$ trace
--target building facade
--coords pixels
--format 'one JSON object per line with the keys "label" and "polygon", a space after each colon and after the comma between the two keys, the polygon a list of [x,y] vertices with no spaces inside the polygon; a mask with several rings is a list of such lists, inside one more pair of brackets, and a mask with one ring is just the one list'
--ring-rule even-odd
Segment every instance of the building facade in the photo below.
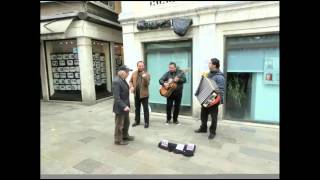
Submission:
{"label": "building facade", "polygon": [[112,96],[112,79],[115,74],[116,68],[123,63],[122,36],[122,29],[118,19],[118,15],[121,11],[121,5],[119,1],[45,1],[40,2],[41,8],[40,28],[41,32],[40,37],[40,80],[41,82],[40,97],[44,101],[58,100],[59,101],[77,101],[89,104],[93,104],[99,99],[103,99]]}
{"label": "building facade", "polygon": [[[152,112],[164,113],[166,100],[159,93],[159,85],[158,81],[162,74],[168,71],[168,62],[176,62],[178,66],[186,72],[187,82],[184,86],[181,114],[192,116],[196,118],[200,118],[200,105],[194,95],[195,91],[198,86],[202,73],[208,71],[208,62],[210,58],[218,58],[221,62],[221,68],[226,78],[225,97],[225,104],[220,107],[220,118],[226,119],[270,123],[279,123],[279,38],[279,1],[148,1],[122,1],[121,5],[122,9],[118,19],[122,26],[124,54],[124,63],[133,68],[136,67],[136,62],[140,60],[145,61],[147,71],[151,74],[150,91],[149,101]],[[182,25],[186,33],[178,34]],[[187,22],[188,26],[184,26]]]}

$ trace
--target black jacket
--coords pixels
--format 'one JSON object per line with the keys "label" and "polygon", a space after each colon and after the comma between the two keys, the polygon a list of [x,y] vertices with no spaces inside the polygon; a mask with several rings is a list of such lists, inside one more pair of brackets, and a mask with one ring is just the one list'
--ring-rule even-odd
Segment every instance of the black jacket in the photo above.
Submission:
{"label": "black jacket", "polygon": [[176,76],[177,74],[180,79],[177,83],[177,87],[175,91],[173,92],[174,94],[178,93],[182,93],[183,89],[183,84],[186,83],[186,77],[184,72],[180,70],[176,69],[178,70],[174,73],[169,72],[171,71],[166,72],[159,80],[160,85],[164,86],[165,81],[168,81],[170,77],[171,78],[174,79]]}
{"label": "black jacket", "polygon": [[117,114],[125,114],[129,113],[129,111],[127,112],[123,111],[126,106],[130,107],[129,94],[129,87],[128,83],[124,80],[123,80],[118,76],[116,76],[113,81],[113,93],[114,99],[113,112]]}

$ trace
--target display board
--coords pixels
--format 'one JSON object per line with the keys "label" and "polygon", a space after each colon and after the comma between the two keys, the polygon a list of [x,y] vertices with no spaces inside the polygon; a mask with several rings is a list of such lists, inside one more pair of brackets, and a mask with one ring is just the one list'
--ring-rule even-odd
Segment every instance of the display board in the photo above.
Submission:
{"label": "display board", "polygon": [[67,91],[74,91],[81,90],[80,77],[79,61],[77,53],[52,53],[50,54],[53,79],[53,84],[54,90]]}
{"label": "display board", "polygon": [[100,86],[104,84],[106,84],[106,72],[105,57],[104,53],[95,53],[92,55],[93,59],[93,67],[95,83],[96,86]]}

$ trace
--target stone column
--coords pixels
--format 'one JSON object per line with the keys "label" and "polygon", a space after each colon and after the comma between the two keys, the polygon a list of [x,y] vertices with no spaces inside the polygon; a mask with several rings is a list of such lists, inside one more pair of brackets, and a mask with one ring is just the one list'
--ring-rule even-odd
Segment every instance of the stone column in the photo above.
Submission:
{"label": "stone column", "polygon": [[[44,101],[49,101],[49,97],[48,84],[47,70],[46,65],[45,53],[44,46],[44,41],[40,41],[40,70],[41,82],[41,86],[43,98]],[[50,58],[49,54],[48,57],[49,58]]]}
{"label": "stone column", "polygon": [[92,46],[91,39],[87,37],[78,37],[77,40],[78,55],[79,61],[80,75],[81,83],[81,87],[82,101],[86,104],[94,104],[96,101],[95,85],[94,78],[93,66],[92,55]]}

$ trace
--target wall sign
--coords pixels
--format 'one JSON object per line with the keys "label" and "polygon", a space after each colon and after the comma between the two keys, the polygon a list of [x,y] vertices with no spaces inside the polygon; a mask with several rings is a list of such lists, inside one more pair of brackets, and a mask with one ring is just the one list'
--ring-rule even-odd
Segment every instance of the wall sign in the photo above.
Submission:
{"label": "wall sign", "polygon": [[176,2],[174,1],[150,1],[150,6],[155,6],[163,4],[171,3],[172,2]]}

